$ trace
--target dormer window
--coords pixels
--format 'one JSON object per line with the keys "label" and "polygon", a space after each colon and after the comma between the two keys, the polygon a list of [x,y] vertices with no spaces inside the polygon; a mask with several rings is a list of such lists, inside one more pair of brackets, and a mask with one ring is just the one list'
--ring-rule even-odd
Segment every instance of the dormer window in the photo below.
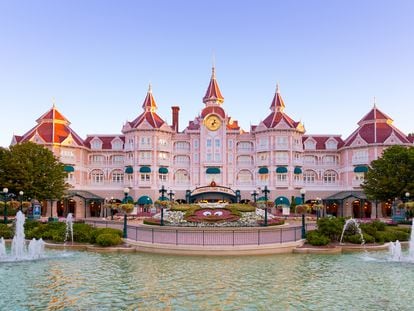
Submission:
{"label": "dormer window", "polygon": [[117,140],[112,141],[112,149],[115,150],[122,150],[122,141],[117,139]]}
{"label": "dormer window", "polygon": [[335,140],[331,139],[327,141],[326,144],[326,149],[335,150],[337,149],[337,142]]}
{"label": "dormer window", "polygon": [[308,150],[314,150],[316,149],[316,145],[315,141],[311,140],[309,140],[305,142],[305,149]]}
{"label": "dormer window", "polygon": [[102,149],[102,141],[98,140],[100,139],[96,139],[92,141],[91,144],[91,149],[98,150]]}

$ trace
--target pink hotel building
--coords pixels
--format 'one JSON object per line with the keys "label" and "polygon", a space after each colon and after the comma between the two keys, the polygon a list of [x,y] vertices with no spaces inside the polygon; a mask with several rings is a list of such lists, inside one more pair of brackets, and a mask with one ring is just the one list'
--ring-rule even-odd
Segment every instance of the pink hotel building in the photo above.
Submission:
{"label": "pink hotel building", "polygon": [[[265,186],[270,190],[268,197],[279,205],[288,204],[292,197],[301,197],[300,190],[306,189],[306,199],[322,199],[326,206],[326,213],[358,217],[379,217],[389,215],[390,211],[389,203],[383,202],[375,205],[367,200],[360,186],[370,162],[378,158],[384,149],[392,145],[413,145],[413,137],[406,135],[392,125],[392,119],[375,106],[360,120],[356,129],[348,138],[342,139],[340,135],[306,135],[303,124],[294,120],[285,113],[285,104],[277,86],[268,115],[258,124],[245,131],[240,128],[237,121],[227,115],[223,107],[224,98],[221,93],[213,68],[212,75],[203,100],[204,106],[201,112],[183,131],[179,131],[179,106],[172,107],[172,125],[168,124],[157,113],[157,105],[150,86],[142,105],[142,112],[133,120],[125,123],[120,134],[88,135],[84,140],[70,127],[70,123],[54,106],[37,120],[37,125],[21,136],[13,136],[12,144],[30,141],[46,146],[63,162],[68,173],[67,182],[72,186],[69,210],[75,213],[76,217],[99,216],[100,207],[104,199],[123,198],[125,186],[130,189],[129,195],[141,205],[157,200],[160,196],[159,190],[163,185],[165,189],[175,191],[175,200],[227,200],[231,201],[252,200],[252,191],[261,193]],[[49,206],[46,212],[55,216],[64,214],[64,202],[55,202],[51,211]]]}

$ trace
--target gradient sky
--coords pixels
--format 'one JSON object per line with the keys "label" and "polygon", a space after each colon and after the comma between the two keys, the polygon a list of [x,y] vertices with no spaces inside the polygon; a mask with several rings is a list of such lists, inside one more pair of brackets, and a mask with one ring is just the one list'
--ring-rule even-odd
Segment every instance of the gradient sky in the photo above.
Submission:
{"label": "gradient sky", "polygon": [[83,139],[88,134],[120,134],[123,122],[132,120],[143,111],[141,107],[150,82],[158,105],[158,114],[171,124],[171,105],[180,105],[180,130],[203,109],[202,100],[210,79],[213,53],[215,57],[217,79],[225,100],[223,107],[245,130],[267,117],[277,81],[286,105],[286,113],[295,120],[302,120],[309,134],[341,134],[344,139],[357,127],[357,122],[372,108],[374,95],[378,108],[394,119],[394,124],[406,134],[414,132],[414,1],[349,0],[345,1],[183,1],[39,1],[0,1],[0,146],[8,146],[13,134],[22,135],[35,125],[35,120],[52,107],[52,98],[56,99],[56,107],[72,122],[71,126]]}

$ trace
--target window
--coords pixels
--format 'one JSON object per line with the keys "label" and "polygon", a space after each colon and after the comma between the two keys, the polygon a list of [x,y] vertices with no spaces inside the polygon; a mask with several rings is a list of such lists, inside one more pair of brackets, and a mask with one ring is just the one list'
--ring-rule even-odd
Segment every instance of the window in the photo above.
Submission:
{"label": "window", "polygon": [[118,155],[116,155],[112,157],[112,163],[115,164],[123,164],[124,162],[124,156]]}
{"label": "window", "polygon": [[285,173],[278,173],[277,172],[276,177],[277,182],[287,182],[287,174]]}
{"label": "window", "polygon": [[140,152],[140,159],[143,160],[151,160],[151,153],[153,152]]}
{"label": "window", "polygon": [[250,142],[239,142],[238,145],[238,150],[243,151],[248,151],[252,150],[252,143]]}
{"label": "window", "polygon": [[193,142],[194,148],[197,149],[199,148],[199,140],[198,139],[194,139]]}
{"label": "window", "polygon": [[151,137],[147,137],[143,136],[142,138],[141,136],[140,142],[140,146],[143,147],[150,147],[151,145]]}
{"label": "window", "polygon": [[335,171],[329,170],[325,172],[323,177],[325,185],[326,184],[332,184],[336,183],[337,177],[337,173]]}
{"label": "window", "polygon": [[164,152],[159,152],[158,155],[158,159],[161,160],[168,160],[168,153]]}
{"label": "window", "polygon": [[354,179],[358,182],[362,183],[365,179],[365,173],[363,172],[357,172],[359,173],[355,173],[355,175]]}
{"label": "window", "polygon": [[124,179],[124,173],[123,175],[122,171],[114,171],[112,174],[112,182],[115,183],[123,183]]}
{"label": "window", "polygon": [[276,162],[280,162],[284,163],[288,162],[289,156],[287,152],[276,152]]}
{"label": "window", "polygon": [[276,147],[279,148],[288,148],[288,137],[286,136],[281,136],[276,138]]}
{"label": "window", "polygon": [[190,159],[189,156],[181,155],[179,155],[175,157],[175,163],[180,164],[180,163],[183,164],[188,164],[190,163]]}
{"label": "window", "polygon": [[74,155],[72,150],[67,150],[63,149],[62,151],[61,149],[61,157],[63,158],[70,159],[74,159]]}
{"label": "window", "polygon": [[259,141],[259,148],[268,148],[269,144],[268,142],[268,138],[267,137],[265,138],[260,138]]}
{"label": "window", "polygon": [[228,147],[229,149],[233,148],[233,140],[228,140]]}
{"label": "window", "polygon": [[193,155],[194,163],[199,163],[199,154],[198,153],[194,153]]}
{"label": "window", "polygon": [[98,139],[94,139],[91,143],[91,149],[97,150],[102,149],[102,142]]}
{"label": "window", "polygon": [[251,172],[247,170],[242,170],[238,173],[237,178],[238,185],[239,184],[251,184],[253,180],[253,177]]}
{"label": "window", "polygon": [[167,176],[168,178],[168,174],[159,174],[159,181],[161,182],[165,182],[168,180]]}
{"label": "window", "polygon": [[212,145],[212,140],[211,139],[207,139],[206,141],[206,145],[209,149]]}
{"label": "window", "polygon": [[167,147],[168,145],[168,143],[166,139],[160,138],[159,141],[159,146],[163,147]]}
{"label": "window", "polygon": [[253,164],[253,162],[251,156],[246,155],[242,155],[237,158],[237,164],[240,165],[249,165]]}
{"label": "window", "polygon": [[188,184],[189,182],[189,175],[187,171],[185,170],[177,170],[174,176],[175,176],[175,182],[178,184]]}
{"label": "window", "polygon": [[233,154],[232,153],[228,153],[228,163],[232,163],[233,161]]}
{"label": "window", "polygon": [[304,163],[307,164],[316,164],[316,157],[314,156],[305,156],[304,159]]}
{"label": "window", "polygon": [[206,156],[206,161],[207,161],[211,162],[212,160],[212,153],[207,153]]}
{"label": "window", "polygon": [[303,174],[303,182],[307,184],[310,184],[315,183],[316,179],[316,172],[311,170],[306,170]]}
{"label": "window", "polygon": [[220,139],[215,139],[215,147],[218,148],[219,148],[221,144]]}
{"label": "window", "polygon": [[368,161],[368,150],[364,149],[365,150],[358,150],[354,151],[353,155],[352,160],[354,163],[367,163]]}
{"label": "window", "polygon": [[92,163],[95,164],[103,164],[104,162],[104,156],[102,155],[92,155],[91,160]]}
{"label": "window", "polygon": [[99,170],[95,170],[91,172],[91,182],[95,184],[99,184],[103,183],[104,179],[104,175],[103,171]]}
{"label": "window", "polygon": [[332,164],[336,164],[336,157],[332,155],[326,155],[328,156],[324,156],[323,159],[323,164],[328,164],[328,165]]}
{"label": "window", "polygon": [[121,150],[122,148],[122,141],[118,140],[116,140],[112,142],[112,149],[117,150]]}
{"label": "window", "polygon": [[316,149],[316,145],[315,141],[311,140],[307,140],[305,143],[305,149],[310,150],[314,150]]}
{"label": "window", "polygon": [[64,179],[68,182],[73,183],[75,182],[74,174],[75,173],[71,172],[69,173],[68,173],[66,178]]}
{"label": "window", "polygon": [[221,154],[219,153],[215,153],[214,156],[214,160],[217,161],[221,161]]}
{"label": "window", "polygon": [[337,149],[337,141],[335,140],[331,139],[327,141],[326,146],[327,149],[333,150]]}
{"label": "window", "polygon": [[150,182],[150,173],[140,173],[140,178],[141,182]]}

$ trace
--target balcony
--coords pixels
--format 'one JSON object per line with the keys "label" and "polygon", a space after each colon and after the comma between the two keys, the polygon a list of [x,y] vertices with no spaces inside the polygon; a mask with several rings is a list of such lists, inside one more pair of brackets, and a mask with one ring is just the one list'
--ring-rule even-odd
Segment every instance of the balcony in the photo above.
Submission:
{"label": "balcony", "polygon": [[138,150],[153,150],[153,145],[151,144],[140,143],[138,148],[140,149]]}
{"label": "balcony", "polygon": [[170,159],[158,159],[158,165],[161,166],[170,166]]}
{"label": "balcony", "polygon": [[139,158],[138,161],[138,165],[151,165],[152,163],[152,159],[150,158]]}
{"label": "balcony", "polygon": [[367,155],[366,157],[353,157],[352,160],[352,164],[355,165],[364,164],[368,165],[369,164],[369,160]]}
{"label": "balcony", "polygon": [[242,154],[248,154],[253,152],[253,147],[245,148],[247,147],[238,147],[237,149],[237,153]]}
{"label": "balcony", "polygon": [[276,181],[275,186],[277,188],[287,188],[289,185],[289,181],[287,180],[283,181]]}

